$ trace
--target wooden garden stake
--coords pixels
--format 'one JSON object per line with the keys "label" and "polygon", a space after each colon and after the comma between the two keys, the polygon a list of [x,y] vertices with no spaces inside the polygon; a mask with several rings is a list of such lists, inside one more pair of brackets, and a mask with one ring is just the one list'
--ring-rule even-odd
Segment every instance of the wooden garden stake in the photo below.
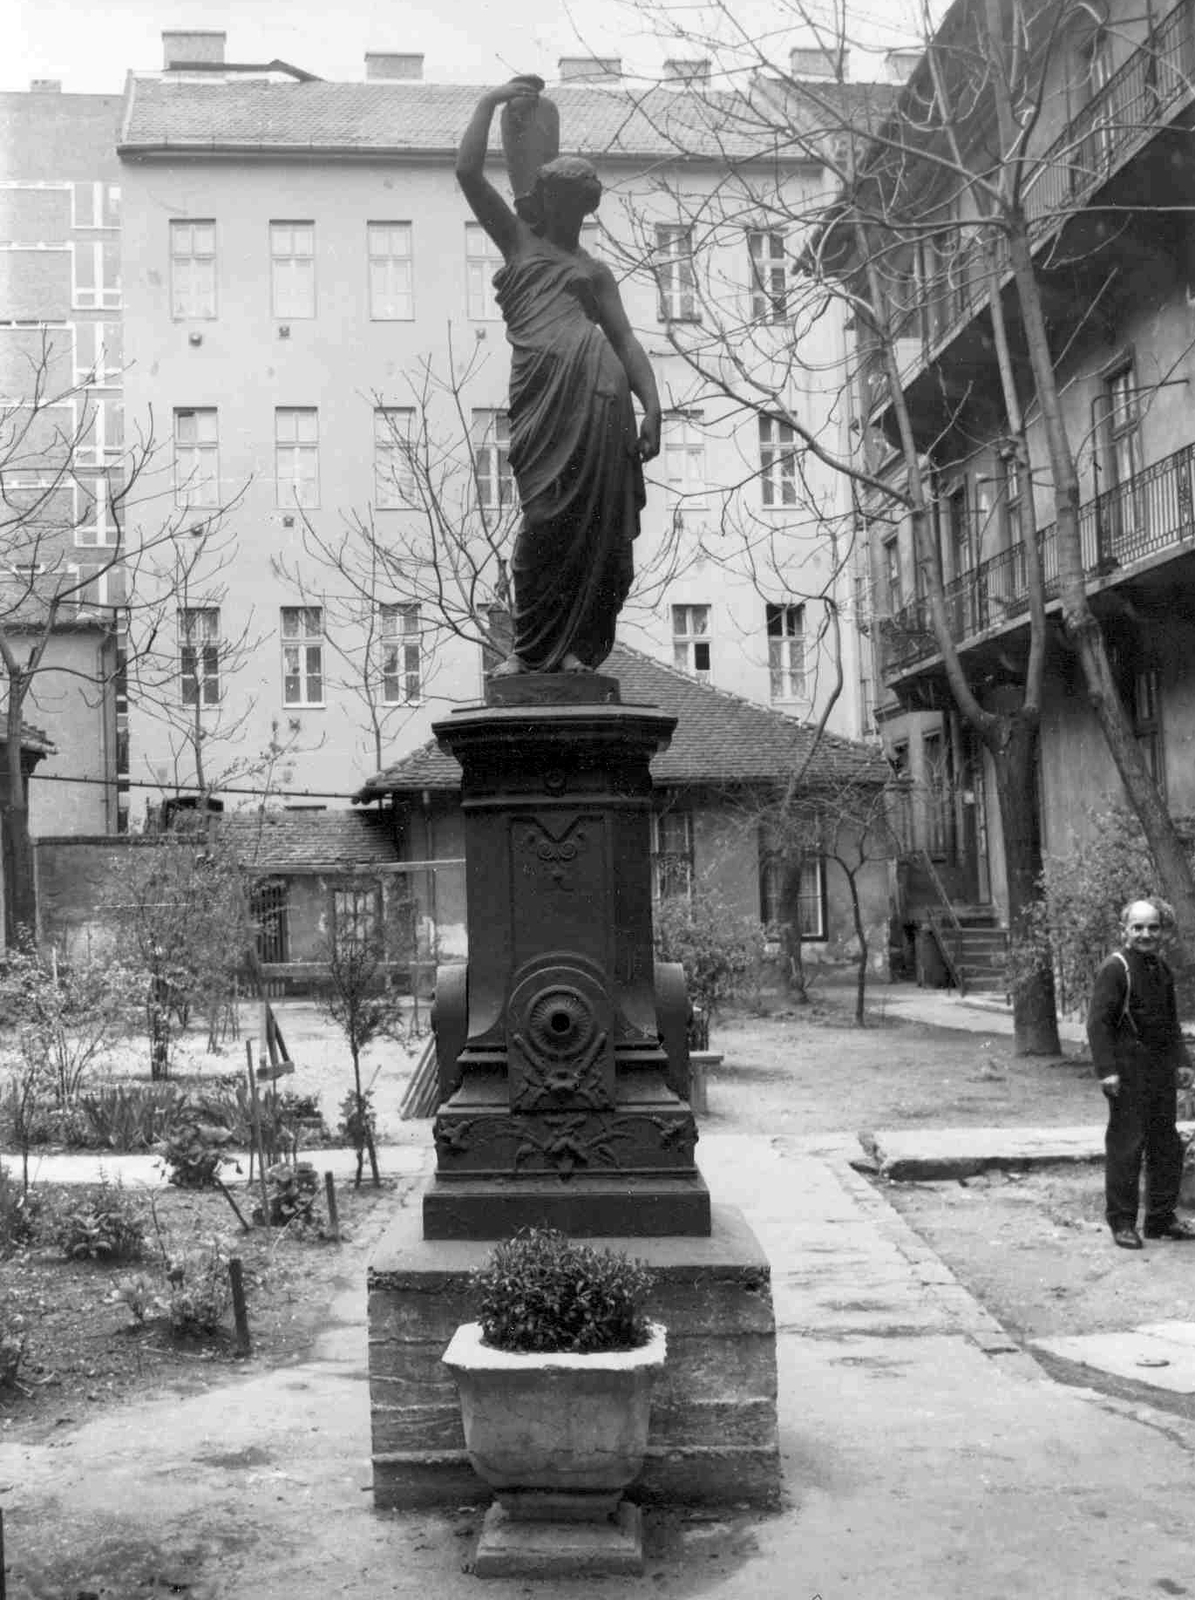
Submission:
{"label": "wooden garden stake", "polygon": [[334,1183],[334,1177],[332,1171],[326,1171],[324,1177],[329,1223],[334,1242],[340,1243],[340,1229]]}
{"label": "wooden garden stake", "polygon": [[[247,1181],[250,1185],[253,1180],[253,1170],[256,1147],[251,1128],[250,1148],[249,1157],[249,1168]],[[245,1043],[248,1073],[251,1081],[253,1073],[253,1063],[252,1040],[246,1039]]]}
{"label": "wooden garden stake", "polygon": [[0,1507],[0,1600],[5,1600],[7,1590],[5,1574],[5,1553],[3,1520],[4,1516],[3,1509]]}
{"label": "wooden garden stake", "polygon": [[228,1267],[232,1296],[236,1334],[236,1349],[238,1356],[247,1357],[251,1354],[251,1342],[243,1280],[242,1261],[237,1257],[233,1257],[229,1260]]}
{"label": "wooden garden stake", "polygon": [[251,1100],[253,1135],[257,1151],[259,1170],[259,1180],[261,1195],[263,1226],[270,1226],[270,1215],[265,1161],[262,1140],[260,1109],[256,1076],[253,1067],[250,1047],[250,1057],[248,1072]]}
{"label": "wooden garden stake", "polygon": [[243,1231],[247,1233],[251,1231],[251,1226],[246,1220],[230,1190],[217,1175],[214,1179],[215,1184],[225,1197],[238,1219]]}

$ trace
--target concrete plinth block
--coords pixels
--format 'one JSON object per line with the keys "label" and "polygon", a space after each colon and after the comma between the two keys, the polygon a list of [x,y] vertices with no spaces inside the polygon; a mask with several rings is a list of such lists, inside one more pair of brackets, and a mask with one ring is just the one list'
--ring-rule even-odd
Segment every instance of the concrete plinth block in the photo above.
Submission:
{"label": "concrete plinth block", "polygon": [[502,1506],[494,1503],[486,1513],[473,1567],[477,1577],[600,1577],[616,1575],[642,1575],[644,1568],[640,1509],[627,1501],[621,1501],[614,1518],[599,1522],[533,1521],[513,1518]]}

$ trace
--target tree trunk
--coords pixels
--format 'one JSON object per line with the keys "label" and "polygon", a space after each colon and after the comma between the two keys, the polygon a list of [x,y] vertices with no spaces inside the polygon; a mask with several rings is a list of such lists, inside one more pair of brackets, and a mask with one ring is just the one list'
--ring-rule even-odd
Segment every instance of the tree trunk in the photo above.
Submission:
{"label": "tree trunk", "polygon": [[21,746],[22,710],[25,696],[20,682],[10,676],[5,722],[6,760],[0,816],[3,826],[4,928],[6,943],[19,943],[23,935],[32,943],[35,939],[37,915],[33,852],[29,827],[27,777],[23,767]]}
{"label": "tree trunk", "polygon": [[[1010,954],[1026,936],[1029,913],[1040,897],[1040,882],[1043,864],[1035,779],[1039,732],[1037,719],[1014,711],[1000,716],[997,736],[988,746],[992,753],[1005,850]],[[1061,1051],[1057,1024],[1052,960],[1047,952],[1036,968],[1013,986],[1014,1054],[1057,1056]]]}

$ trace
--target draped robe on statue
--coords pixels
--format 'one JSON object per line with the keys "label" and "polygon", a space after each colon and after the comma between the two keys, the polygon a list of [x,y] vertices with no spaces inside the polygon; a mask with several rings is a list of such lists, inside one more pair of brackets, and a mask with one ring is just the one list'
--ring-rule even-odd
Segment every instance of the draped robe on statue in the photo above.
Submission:
{"label": "draped robe on statue", "polygon": [[494,287],[513,353],[510,392],[510,462],[524,515],[512,557],[515,653],[526,669],[556,671],[569,651],[590,669],[599,666],[613,647],[616,619],[632,582],[632,549],[645,496],[630,387],[623,365],[597,321],[593,261],[582,252],[571,255],[536,237],[495,274]]}

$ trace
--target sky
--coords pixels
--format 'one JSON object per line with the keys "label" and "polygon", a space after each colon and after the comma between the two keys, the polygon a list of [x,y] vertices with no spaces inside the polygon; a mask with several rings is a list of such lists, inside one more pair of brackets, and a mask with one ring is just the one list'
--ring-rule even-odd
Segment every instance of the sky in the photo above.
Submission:
{"label": "sky", "polygon": [[[711,9],[696,0],[518,0],[393,0],[386,8],[367,0],[194,0],[11,0],[0,89],[25,90],[33,78],[60,79],[66,93],[120,93],[127,70],[156,71],[162,66],[160,35],[163,29],[207,28],[227,31],[227,60],[246,62],[278,58],[332,80],[361,81],[365,50],[423,53],[425,78],[432,82],[500,82],[517,72],[536,71],[552,82],[560,56],[587,54],[621,57],[626,71],[653,77],[667,56],[691,56],[702,52],[652,33],[651,17],[668,18],[679,28],[700,27]],[[790,46],[815,44],[815,34],[796,14],[800,4],[828,17],[834,0],[732,0],[734,16],[757,38],[774,38],[773,58],[783,62]],[[856,42],[877,51],[908,44],[915,36],[915,0],[862,0],[850,7],[849,32]],[[880,57],[867,58],[856,48],[850,76],[859,79],[881,76]]]}

